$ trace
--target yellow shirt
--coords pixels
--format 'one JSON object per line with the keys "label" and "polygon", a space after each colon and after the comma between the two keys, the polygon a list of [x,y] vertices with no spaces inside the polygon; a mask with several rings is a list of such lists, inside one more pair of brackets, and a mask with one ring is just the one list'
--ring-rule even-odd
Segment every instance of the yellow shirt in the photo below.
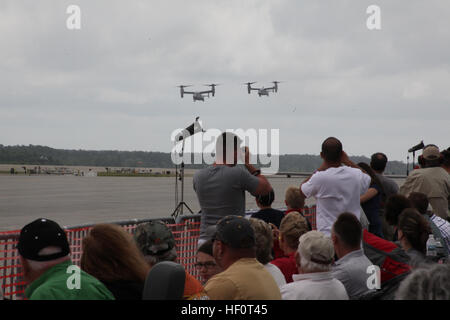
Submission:
{"label": "yellow shirt", "polygon": [[235,262],[224,271],[209,279],[205,286],[206,293],[211,300],[280,300],[281,296],[279,288],[272,276],[255,258],[242,258]]}

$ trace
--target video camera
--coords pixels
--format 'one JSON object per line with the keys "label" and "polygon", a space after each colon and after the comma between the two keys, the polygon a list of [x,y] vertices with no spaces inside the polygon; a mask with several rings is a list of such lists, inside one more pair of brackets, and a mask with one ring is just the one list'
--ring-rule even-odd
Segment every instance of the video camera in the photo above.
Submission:
{"label": "video camera", "polygon": [[420,143],[410,148],[410,149],[407,151],[411,153],[412,152],[416,152],[414,151],[420,150],[424,148],[424,146],[423,139]]}
{"label": "video camera", "polygon": [[[422,139],[422,141],[420,143],[408,149],[408,153],[412,153],[413,153],[413,163],[412,165],[414,171],[415,163],[415,152],[424,148],[425,146]],[[408,154],[407,159],[407,169],[406,174],[408,177],[409,173],[409,154]],[[419,156],[419,163],[422,167],[423,165],[423,163],[421,158]]]}

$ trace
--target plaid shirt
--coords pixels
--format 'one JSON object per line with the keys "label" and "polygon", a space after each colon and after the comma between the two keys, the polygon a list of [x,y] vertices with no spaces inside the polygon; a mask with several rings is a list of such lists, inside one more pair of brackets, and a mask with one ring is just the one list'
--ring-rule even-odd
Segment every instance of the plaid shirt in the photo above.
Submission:
{"label": "plaid shirt", "polygon": [[442,236],[442,237],[446,244],[447,249],[450,255],[450,224],[449,222],[434,214],[430,217],[430,219],[435,225],[439,230]]}

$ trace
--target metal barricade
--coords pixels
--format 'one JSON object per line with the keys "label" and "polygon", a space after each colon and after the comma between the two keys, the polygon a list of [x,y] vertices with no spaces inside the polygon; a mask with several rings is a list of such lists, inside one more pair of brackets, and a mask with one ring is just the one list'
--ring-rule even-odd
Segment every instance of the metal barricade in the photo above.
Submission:
{"label": "metal barricade", "polygon": [[[133,233],[138,224],[151,221],[160,220],[164,222],[170,227],[175,239],[178,257],[178,262],[184,266],[187,272],[196,277],[200,276],[195,266],[195,259],[200,231],[200,214],[194,214],[179,217],[176,223],[173,218],[134,219],[126,221],[116,222],[111,222],[121,226],[129,233]],[[18,241],[20,230],[0,232],[0,286],[6,299],[23,299],[26,283],[23,278],[22,268],[17,248],[16,248]],[[89,231],[94,225],[92,224],[69,227],[64,227],[70,246],[72,262],[79,266],[82,254],[82,241]],[[306,207],[303,212],[305,216],[312,225],[314,231],[316,228],[316,206]]]}
{"label": "metal barricade", "polygon": [[22,298],[26,284],[23,280],[23,276],[21,264],[16,247],[17,245],[20,232],[18,229],[14,231],[0,232],[0,288],[3,292],[4,298]]}
{"label": "metal barricade", "polygon": [[[17,248],[16,248],[18,241],[20,230],[0,232],[0,287],[3,292],[4,298],[16,300],[25,298],[24,293],[26,283],[23,278],[22,268]],[[82,253],[82,241],[89,231],[94,225],[87,224],[73,227],[64,227],[70,247],[71,253],[71,261],[79,267]],[[115,224],[121,225],[126,231],[132,234],[138,224],[150,221],[160,220],[165,222],[171,228],[175,238],[184,236],[183,226],[175,224],[174,218],[155,218],[153,219],[144,219],[140,220],[136,219],[127,221],[113,222]],[[183,238],[177,241],[184,242]],[[182,259],[179,263],[183,264]]]}

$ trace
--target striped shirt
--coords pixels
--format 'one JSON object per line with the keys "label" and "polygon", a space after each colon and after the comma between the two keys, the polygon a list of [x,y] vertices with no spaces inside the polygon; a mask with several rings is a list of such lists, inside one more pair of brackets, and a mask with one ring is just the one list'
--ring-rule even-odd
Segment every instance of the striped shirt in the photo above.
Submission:
{"label": "striped shirt", "polygon": [[450,254],[450,224],[449,222],[434,214],[430,217],[430,219],[440,231],[442,238],[445,242],[446,247],[449,254]]}

